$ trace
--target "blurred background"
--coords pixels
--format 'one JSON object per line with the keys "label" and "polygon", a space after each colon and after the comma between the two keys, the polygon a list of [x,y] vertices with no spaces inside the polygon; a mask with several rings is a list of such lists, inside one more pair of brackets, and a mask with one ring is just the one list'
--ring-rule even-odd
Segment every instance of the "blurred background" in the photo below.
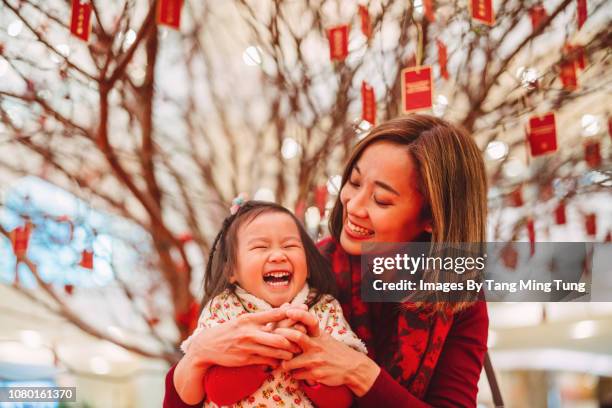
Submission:
{"label": "blurred background", "polygon": [[[198,316],[202,277],[210,245],[234,197],[243,191],[258,199],[275,201],[295,210],[315,239],[327,235],[327,217],[340,188],[340,172],[351,148],[375,124],[416,109],[461,124],[474,136],[486,161],[489,178],[489,241],[609,241],[612,230],[610,59],[612,2],[604,0],[497,1],[427,0],[242,0],[238,1],[120,0],[82,2],[78,0],[0,0],[0,385],[76,385],[80,407],[130,407],[161,406],[165,371],[180,358],[177,345],[192,331]],[[598,407],[612,404],[612,303],[489,303],[491,361],[508,407]],[[402,97],[411,80],[405,70],[424,74],[426,91],[405,101]],[[489,385],[483,372],[478,403],[493,407]]]}

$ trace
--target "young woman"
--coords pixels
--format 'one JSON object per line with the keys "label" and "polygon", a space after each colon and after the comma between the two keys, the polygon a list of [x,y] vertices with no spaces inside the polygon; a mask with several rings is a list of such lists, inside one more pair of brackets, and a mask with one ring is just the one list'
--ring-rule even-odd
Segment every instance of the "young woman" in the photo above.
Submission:
{"label": "young woman", "polygon": [[[313,381],[332,386],[345,384],[355,395],[358,406],[366,407],[435,407],[476,406],[477,385],[486,351],[488,317],[485,302],[419,305],[363,302],[360,297],[360,257],[362,244],[376,242],[484,242],[486,217],[486,176],[481,153],[469,135],[445,121],[426,115],[413,115],[384,123],[376,127],[354,149],[344,171],[341,191],[330,219],[331,238],[321,243],[322,251],[332,262],[344,315],[355,332],[366,344],[369,355],[364,355],[339,342],[320,330],[312,315],[298,308],[280,309],[250,314],[239,321],[229,322],[194,338],[190,350],[168,374],[166,381],[166,406],[200,406],[204,395],[201,383],[204,373],[213,364],[233,366],[271,358],[283,360],[283,369],[292,371],[294,378]],[[288,318],[307,326],[308,335],[285,327],[269,332],[267,323]],[[295,355],[294,344],[300,345],[302,352]]]}

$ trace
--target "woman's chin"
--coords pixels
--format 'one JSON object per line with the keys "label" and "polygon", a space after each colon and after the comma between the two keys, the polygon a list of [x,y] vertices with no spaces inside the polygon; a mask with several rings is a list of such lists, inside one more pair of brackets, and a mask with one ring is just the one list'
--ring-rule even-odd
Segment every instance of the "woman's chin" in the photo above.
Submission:
{"label": "woman's chin", "polygon": [[361,255],[362,251],[361,247],[362,243],[357,241],[350,238],[347,233],[343,229],[340,236],[340,244],[344,250],[346,252],[351,255]]}

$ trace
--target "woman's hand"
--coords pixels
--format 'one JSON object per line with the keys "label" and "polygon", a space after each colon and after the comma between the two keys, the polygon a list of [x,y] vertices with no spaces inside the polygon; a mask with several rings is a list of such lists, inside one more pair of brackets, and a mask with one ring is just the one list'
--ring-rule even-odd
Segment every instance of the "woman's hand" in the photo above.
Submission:
{"label": "woman's hand", "polygon": [[215,364],[230,367],[258,364],[277,366],[279,360],[287,360],[293,357],[293,354],[301,350],[281,335],[272,333],[269,323],[279,322],[286,319],[285,309],[274,309],[269,311],[245,314],[235,319],[211,328],[204,330],[193,338],[186,355],[203,364]]}
{"label": "woman's hand", "polygon": [[294,378],[303,380],[319,382],[330,386],[347,385],[356,396],[363,396],[371,387],[380,373],[380,367],[366,355],[336,340],[326,333],[320,331],[316,317],[306,311],[293,308],[287,310],[287,316],[291,319],[302,323],[310,335],[288,328],[278,328],[273,332],[281,334],[301,348],[302,354],[282,363],[283,369],[292,371]]}
{"label": "woman's hand", "polygon": [[278,322],[288,318],[284,309],[274,309],[269,311],[245,314],[236,319],[205,330],[195,335],[191,341],[188,351],[176,366],[173,379],[175,387],[179,396],[185,403],[196,404],[203,400],[205,394],[202,380],[206,371],[211,365],[234,366],[241,366],[255,364],[264,364],[273,367],[278,366],[280,360],[288,360],[301,349],[280,334],[272,333],[268,323]]}

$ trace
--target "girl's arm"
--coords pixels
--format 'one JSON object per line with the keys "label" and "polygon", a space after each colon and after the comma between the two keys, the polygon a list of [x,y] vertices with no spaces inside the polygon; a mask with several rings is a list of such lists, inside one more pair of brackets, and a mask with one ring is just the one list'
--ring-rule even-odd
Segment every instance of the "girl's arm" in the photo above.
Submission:
{"label": "girl's arm", "polygon": [[[482,369],[488,332],[488,316],[485,302],[477,302],[475,305],[456,315],[437,364],[426,394],[424,400],[418,399],[368,357],[355,351],[324,334],[318,337],[310,337],[294,331],[276,330],[290,340],[300,345],[305,352],[291,361],[282,363],[284,368],[294,370],[294,377],[318,381],[331,385],[345,384],[358,396],[357,403],[361,407],[409,406],[418,408],[429,407],[450,407],[461,406],[476,407],[477,384]],[[308,328],[313,328],[311,319],[298,311],[288,311],[288,316],[303,323]]]}

